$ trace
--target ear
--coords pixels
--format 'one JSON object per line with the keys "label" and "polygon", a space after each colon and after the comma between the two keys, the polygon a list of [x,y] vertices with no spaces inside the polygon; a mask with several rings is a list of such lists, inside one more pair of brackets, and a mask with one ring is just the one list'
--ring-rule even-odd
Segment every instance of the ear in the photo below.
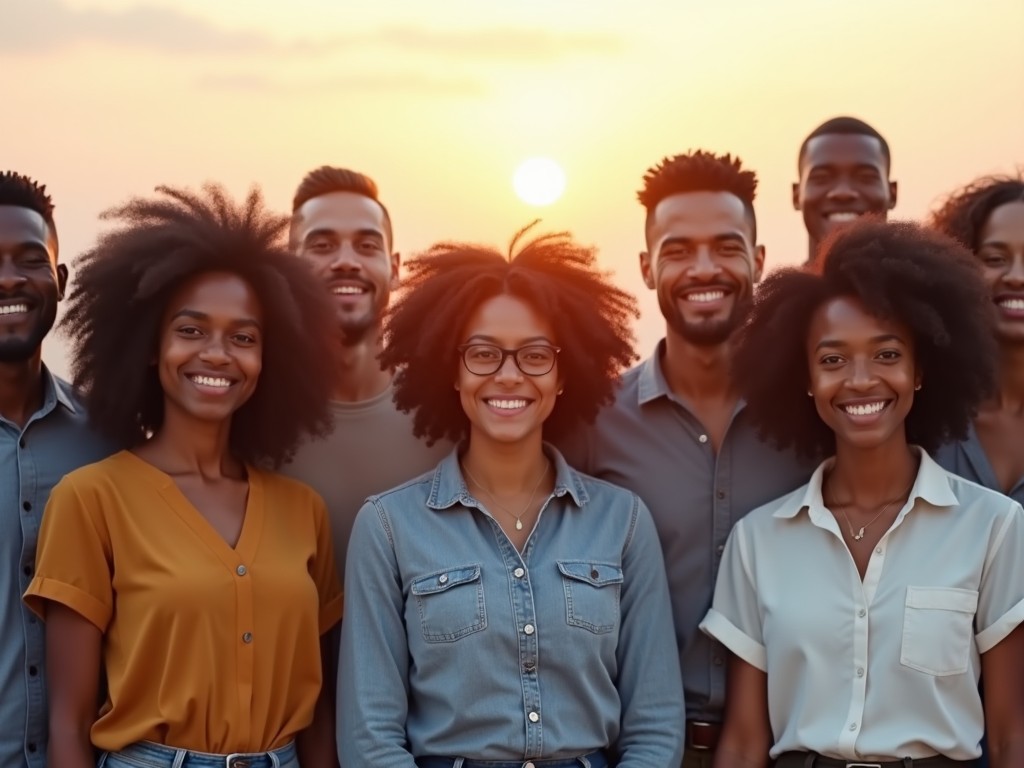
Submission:
{"label": "ear", "polygon": [[656,282],[653,272],[652,259],[649,251],[641,251],[639,254],[639,264],[642,277],[647,288],[652,289],[656,289]]}
{"label": "ear", "polygon": [[792,195],[792,203],[794,210],[799,211],[801,210],[801,202],[800,183],[795,181],[792,185],[791,197]]}
{"label": "ear", "polygon": [[762,277],[765,263],[766,251],[764,245],[756,245],[754,249],[752,271],[753,282],[756,283],[760,281]]}
{"label": "ear", "polygon": [[896,206],[897,200],[897,194],[898,190],[896,181],[888,181],[889,189],[889,203],[888,210],[892,210]]}
{"label": "ear", "polygon": [[64,264],[58,264],[56,267],[56,271],[58,294],[58,302],[64,298],[68,279],[68,267]]}
{"label": "ear", "polygon": [[395,252],[390,255],[390,269],[391,273],[390,284],[390,289],[396,289],[399,284],[399,279],[401,263],[401,257],[399,252]]}

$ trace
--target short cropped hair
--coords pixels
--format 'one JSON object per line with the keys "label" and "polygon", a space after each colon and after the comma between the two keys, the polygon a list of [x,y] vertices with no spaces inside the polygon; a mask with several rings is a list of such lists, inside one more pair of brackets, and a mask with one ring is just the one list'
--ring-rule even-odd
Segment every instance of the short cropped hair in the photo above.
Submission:
{"label": "short cropped hair", "polygon": [[77,279],[61,327],[74,342],[73,379],[83,391],[89,414],[98,429],[126,450],[143,442],[164,424],[164,395],[153,358],[157,351],[164,312],[173,293],[189,280],[204,273],[225,272],[240,276],[256,293],[264,314],[263,366],[253,396],[232,416],[230,450],[240,461],[277,466],[288,458],[304,434],[322,435],[329,425],[329,395],[335,366],[322,341],[335,333],[335,314],[329,296],[305,265],[287,252],[281,241],[287,219],[266,212],[259,190],[253,189],[242,204],[235,204],[219,186],[207,185],[201,193],[161,186],[153,198],[137,198],[102,215],[119,225],[77,260]]}
{"label": "short cropped hair", "polygon": [[601,406],[611,401],[619,373],[636,359],[630,322],[638,316],[635,298],[611,284],[608,276],[597,269],[594,251],[575,243],[568,234],[562,233],[536,237],[516,252],[518,237],[513,241],[508,258],[488,247],[456,243],[439,243],[407,264],[408,276],[402,298],[390,309],[385,325],[387,344],[381,358],[384,365],[396,369],[394,402],[404,412],[414,411],[414,433],[432,443],[444,437],[455,441],[467,436],[469,423],[453,385],[460,360],[457,348],[464,325],[483,302],[500,295],[512,295],[531,306],[552,325],[560,351],[557,366],[565,390],[544,425],[545,439],[555,439],[581,422],[592,422]]}
{"label": "short cropped hair", "polygon": [[662,200],[673,195],[694,192],[727,192],[739,198],[743,205],[751,226],[752,236],[756,242],[756,218],[753,206],[758,182],[754,171],[743,169],[741,159],[730,154],[718,155],[702,150],[697,150],[671,157],[665,157],[655,166],[648,169],[643,180],[643,186],[637,193],[637,197],[646,210],[645,231],[649,234],[655,209]]}
{"label": "short cropped hair", "polygon": [[389,250],[394,246],[392,224],[388,210],[379,199],[377,184],[367,175],[348,169],[325,165],[308,172],[300,183],[293,198],[290,234],[290,245],[294,250],[297,245],[294,239],[294,227],[300,215],[298,211],[307,201],[330,193],[347,192],[363,196],[377,203],[383,211],[385,230]]}
{"label": "short cropped hair", "polygon": [[1002,205],[1015,202],[1024,202],[1024,175],[1015,176],[988,176],[977,179],[952,193],[931,217],[931,226],[956,240],[975,253],[980,245],[981,231],[993,211]]}
{"label": "short cropped hair", "polygon": [[46,223],[53,240],[56,253],[58,240],[56,228],[53,216],[54,206],[50,195],[46,193],[46,187],[29,177],[13,171],[2,171],[0,175],[0,205],[12,206],[24,208],[34,211],[40,215]]}
{"label": "short cropped hair", "polygon": [[931,451],[949,439],[963,439],[976,408],[994,387],[996,351],[988,292],[975,259],[952,239],[913,224],[863,221],[850,225],[825,241],[821,255],[809,270],[783,269],[771,275],[761,284],[747,325],[739,332],[733,354],[733,375],[748,403],[748,411],[762,433],[782,448],[794,447],[799,453],[816,458],[835,452],[835,435],[817,414],[814,401],[806,395],[810,379],[806,350],[810,324],[817,309],[834,298],[855,297],[871,314],[899,322],[910,330],[923,384],[906,419],[907,440]]}
{"label": "short cropped hair", "polygon": [[827,120],[817,127],[805,138],[800,147],[798,155],[798,171],[802,169],[808,144],[811,140],[820,136],[840,134],[869,136],[878,140],[885,160],[887,172],[891,165],[891,158],[889,145],[883,136],[874,128],[865,122],[857,118],[848,116],[839,116]]}

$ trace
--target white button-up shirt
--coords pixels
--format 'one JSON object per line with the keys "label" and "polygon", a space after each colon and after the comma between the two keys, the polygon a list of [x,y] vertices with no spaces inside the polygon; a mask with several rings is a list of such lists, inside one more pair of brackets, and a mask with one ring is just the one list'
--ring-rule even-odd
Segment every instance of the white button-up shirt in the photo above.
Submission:
{"label": "white button-up shirt", "polygon": [[771,757],[790,751],[810,751],[845,760],[886,760],[944,755],[957,761],[977,758],[985,721],[978,689],[981,657],[1024,621],[1024,511],[1018,502],[944,471],[922,450],[920,468],[908,501],[871,554],[863,581],[832,514],[823,506],[822,481],[831,459],[820,465],[807,485],[758,509],[737,523],[727,544],[711,609],[700,627],[748,663],[767,673],[769,713],[774,739]]}

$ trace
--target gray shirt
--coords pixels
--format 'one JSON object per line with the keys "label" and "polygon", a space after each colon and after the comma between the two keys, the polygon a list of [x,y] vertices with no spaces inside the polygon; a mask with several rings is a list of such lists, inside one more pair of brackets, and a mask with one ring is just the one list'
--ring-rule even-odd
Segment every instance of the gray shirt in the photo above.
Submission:
{"label": "gray shirt", "polygon": [[43,403],[23,428],[0,416],[0,768],[44,768],[46,763],[47,707],[44,668],[45,651],[43,625],[22,603],[22,595],[32,579],[40,521],[51,489],[66,473],[109,455],[111,447],[87,427],[86,414],[67,383],[55,378],[43,367]]}
{"label": "gray shirt", "polygon": [[[972,424],[967,437],[963,442],[944,444],[935,454],[935,461],[946,470],[993,490],[1003,492],[994,470]],[[1024,506],[1024,477],[1020,477],[1016,482],[1007,495]]]}
{"label": "gray shirt", "polygon": [[721,722],[725,695],[725,649],[697,629],[710,606],[717,573],[726,540],[735,522],[753,509],[806,483],[817,461],[801,461],[789,453],[777,451],[760,440],[741,403],[737,406],[717,456],[707,432],[689,406],[669,389],[661,365],[665,341],[660,342],[653,356],[624,374],[614,403],[600,413],[593,427],[576,433],[563,449],[570,464],[583,471],[636,492],[649,507],[658,530],[667,573],[684,684],[688,719]]}

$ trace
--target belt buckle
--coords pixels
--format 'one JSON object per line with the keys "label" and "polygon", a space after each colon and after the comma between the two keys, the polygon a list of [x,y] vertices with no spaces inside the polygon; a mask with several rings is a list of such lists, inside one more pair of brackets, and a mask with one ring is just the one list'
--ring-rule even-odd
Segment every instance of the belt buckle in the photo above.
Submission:
{"label": "belt buckle", "polygon": [[[690,726],[691,732],[702,730],[706,728],[709,729],[714,728],[714,724],[712,723],[700,721],[688,721],[688,725]],[[711,748],[702,744],[698,744],[692,743],[696,740],[692,738],[688,738],[688,746],[692,749],[698,751],[711,751]]]}
{"label": "belt buckle", "polygon": [[225,768],[250,768],[252,756],[246,753],[230,753],[225,758]]}
{"label": "belt buckle", "polygon": [[851,762],[847,762],[845,768],[882,768],[881,764],[879,763]]}

